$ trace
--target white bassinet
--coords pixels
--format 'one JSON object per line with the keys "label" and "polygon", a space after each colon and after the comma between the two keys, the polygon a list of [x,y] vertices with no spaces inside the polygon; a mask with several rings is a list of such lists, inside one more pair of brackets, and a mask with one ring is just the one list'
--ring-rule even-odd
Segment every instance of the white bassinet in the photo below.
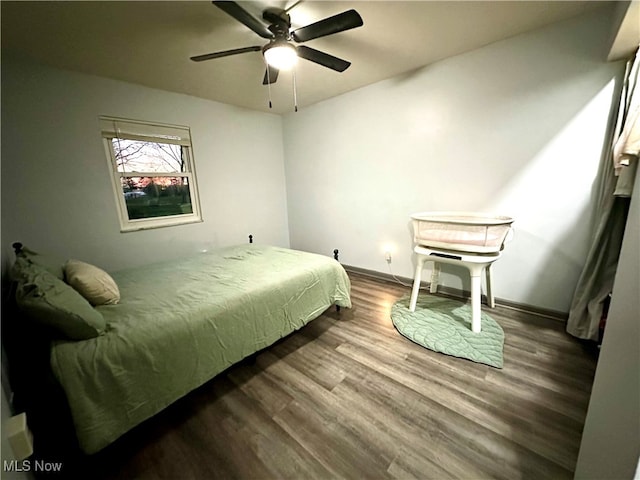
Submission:
{"label": "white bassinet", "polygon": [[469,271],[471,279],[472,332],[477,333],[481,332],[481,310],[480,306],[481,288],[481,276],[484,271],[486,276],[487,302],[491,308],[495,305],[491,285],[491,264],[501,257],[501,252],[511,230],[512,218],[505,216],[495,216],[470,212],[424,212],[411,215],[414,231],[415,252],[418,258],[410,302],[410,311],[415,311],[421,279],[421,273],[425,262],[430,261],[434,263],[430,287],[430,293],[436,293],[440,268],[438,263],[447,263],[465,266]]}
{"label": "white bassinet", "polygon": [[471,212],[423,212],[411,215],[414,232],[414,240],[417,245],[442,249],[474,253],[493,253],[501,251],[505,240],[511,229],[511,225],[514,220],[507,216],[495,216]]}

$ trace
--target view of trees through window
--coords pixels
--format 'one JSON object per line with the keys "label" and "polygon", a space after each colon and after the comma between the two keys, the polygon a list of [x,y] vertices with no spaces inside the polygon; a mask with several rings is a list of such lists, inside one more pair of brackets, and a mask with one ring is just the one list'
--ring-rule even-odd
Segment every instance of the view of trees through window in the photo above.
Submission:
{"label": "view of trees through window", "polygon": [[189,175],[187,167],[186,149],[180,145],[147,141],[113,138],[112,143],[123,194],[130,220],[136,219],[167,216],[193,213],[193,208],[190,196],[189,185]]}

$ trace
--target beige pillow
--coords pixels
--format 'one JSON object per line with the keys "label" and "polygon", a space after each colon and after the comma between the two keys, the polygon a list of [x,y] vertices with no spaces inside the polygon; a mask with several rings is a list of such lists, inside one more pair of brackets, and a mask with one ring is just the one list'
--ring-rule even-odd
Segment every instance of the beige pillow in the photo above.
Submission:
{"label": "beige pillow", "polygon": [[77,260],[68,260],[65,265],[65,276],[67,283],[77,291],[90,303],[94,305],[116,304],[120,299],[120,293],[117,285],[110,275],[101,269],[93,265]]}

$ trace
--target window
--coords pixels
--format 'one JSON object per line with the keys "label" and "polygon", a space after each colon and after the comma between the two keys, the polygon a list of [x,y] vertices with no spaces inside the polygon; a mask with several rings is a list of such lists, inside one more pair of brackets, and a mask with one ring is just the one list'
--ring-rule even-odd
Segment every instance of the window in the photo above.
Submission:
{"label": "window", "polygon": [[201,220],[189,127],[165,125],[106,117],[100,117],[101,129],[110,166],[122,231],[129,231],[198,222]]}

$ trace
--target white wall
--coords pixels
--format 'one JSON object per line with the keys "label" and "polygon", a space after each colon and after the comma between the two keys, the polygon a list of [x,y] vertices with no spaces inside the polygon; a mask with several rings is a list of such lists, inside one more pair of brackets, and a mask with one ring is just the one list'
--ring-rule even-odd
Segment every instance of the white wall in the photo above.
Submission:
{"label": "white wall", "polygon": [[[325,253],[339,247],[342,263],[376,271],[388,272],[382,247],[390,243],[395,249],[392,266],[394,274],[413,277],[411,212],[432,210],[462,210],[494,212],[515,217],[515,238],[495,265],[494,287],[497,297],[566,313],[588,248],[593,183],[601,157],[616,75],[621,74],[621,65],[604,63],[609,30],[609,9],[521,35],[337,97],[285,117],[284,135],[291,247]],[[455,288],[469,288],[466,271],[444,269],[443,283]]]}
{"label": "white wall", "polygon": [[626,479],[637,478],[640,471],[634,476],[640,460],[640,263],[640,168],[637,174],[612,294],[612,300],[593,386],[576,468],[575,479]]}
{"label": "white wall", "polygon": [[[247,234],[254,234],[257,242],[289,247],[282,140],[282,122],[279,116],[251,111],[196,98],[92,76],[53,69],[2,57],[2,251],[4,266],[13,259],[11,243],[19,240],[35,250],[78,258],[111,270],[160,260],[164,257],[179,257],[208,247],[247,242]],[[190,126],[204,223],[120,234],[115,201],[98,123],[99,114]]]}

